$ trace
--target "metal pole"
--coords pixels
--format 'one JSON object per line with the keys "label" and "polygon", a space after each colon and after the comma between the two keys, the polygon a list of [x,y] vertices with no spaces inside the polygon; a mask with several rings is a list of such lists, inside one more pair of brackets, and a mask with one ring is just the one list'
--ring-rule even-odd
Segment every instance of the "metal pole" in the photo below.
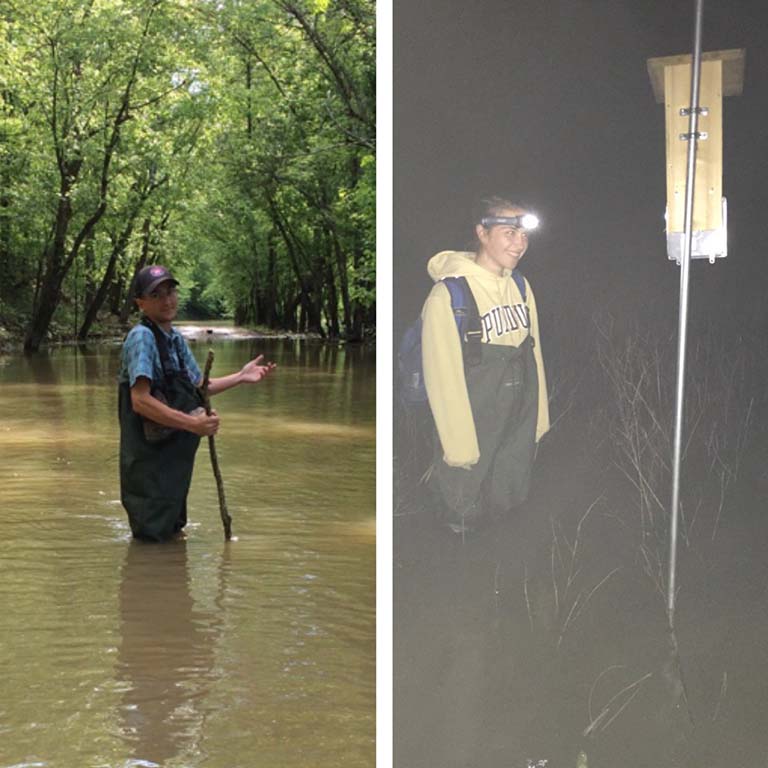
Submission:
{"label": "metal pole", "polygon": [[667,607],[670,629],[674,626],[676,560],[677,544],[683,415],[689,278],[693,231],[693,216],[695,164],[698,136],[699,92],[701,64],[701,39],[703,0],[696,0],[694,41],[688,137],[687,167],[683,249],[681,265],[676,402],[675,429],[673,451],[673,476],[670,535],[670,552]]}

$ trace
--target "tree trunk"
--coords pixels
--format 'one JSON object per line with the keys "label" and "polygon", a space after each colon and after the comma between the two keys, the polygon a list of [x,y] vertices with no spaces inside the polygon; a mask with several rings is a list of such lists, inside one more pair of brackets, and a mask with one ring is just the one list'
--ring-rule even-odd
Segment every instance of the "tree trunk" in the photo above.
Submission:
{"label": "tree trunk", "polygon": [[61,291],[61,286],[64,276],[60,271],[44,274],[38,297],[38,303],[37,308],[31,319],[25,336],[24,345],[25,352],[33,352],[38,350],[43,342],[60,299]]}
{"label": "tree trunk", "polygon": [[147,216],[144,220],[142,226],[142,246],[139,258],[134,268],[133,272],[123,306],[119,317],[120,323],[126,323],[135,305],[134,297],[136,277],[141,269],[146,265],[149,253],[150,244],[151,222],[151,217]]}
{"label": "tree trunk", "polygon": [[103,277],[94,297],[87,310],[85,318],[78,334],[78,340],[85,341],[92,325],[107,296],[115,271],[118,260],[124,251],[132,233],[136,214],[134,213],[130,218],[123,231],[115,242]]}
{"label": "tree trunk", "polygon": [[107,296],[111,283],[118,256],[116,249],[113,249],[106,271],[93,299],[87,309],[86,314],[77,336],[78,340],[82,342],[87,339],[90,329],[98,314]]}
{"label": "tree trunk", "polygon": [[24,351],[29,352],[37,351],[43,342],[60,299],[61,287],[69,265],[65,261],[65,243],[72,215],[71,201],[69,195],[74,178],[63,173],[60,185],[60,191],[53,239],[42,259],[42,277],[37,286],[35,303],[24,341]]}
{"label": "tree trunk", "polygon": [[[6,265],[10,263],[11,257],[11,232],[10,209],[10,197],[4,192],[10,188],[10,183],[7,172],[4,167],[0,186],[4,191],[0,195],[0,264]],[[0,284],[2,284],[8,276],[4,274]]]}
{"label": "tree trunk", "polygon": [[[279,232],[285,244],[290,263],[300,289],[300,305],[303,310],[299,325],[301,330],[306,323],[312,319],[307,317],[310,302],[309,297],[312,292],[312,287],[306,278],[305,271],[300,268],[298,259],[299,253],[299,242],[288,229],[287,222],[281,217],[280,212],[273,198],[267,197],[272,222]],[[319,327],[319,312],[316,323]]]}
{"label": "tree trunk", "polygon": [[[351,331],[348,338],[352,341],[362,341],[364,336],[364,329],[366,313],[365,308],[361,305],[359,300],[355,300],[352,309],[352,322]],[[358,231],[353,229],[353,264],[356,270],[362,265],[363,259],[363,246]],[[350,160],[350,172],[352,180],[352,186],[355,187],[359,181],[360,169],[359,158],[353,156]]]}
{"label": "tree trunk", "polygon": [[299,302],[298,310],[297,333],[306,333],[307,321],[307,312],[305,298],[302,294]]}
{"label": "tree trunk", "polygon": [[297,313],[297,309],[300,303],[300,296],[294,294],[293,298],[285,303],[281,317],[280,324],[287,330],[294,332],[298,331]]}
{"label": "tree trunk", "polygon": [[60,197],[56,234],[39,294],[39,299],[28,328],[24,343],[24,350],[28,352],[37,351],[44,340],[54,314],[60,301],[63,281],[76,258],[84,240],[91,232],[106,209],[106,202],[102,201],[77,235],[71,248],[65,259],[64,244],[71,217],[71,209],[68,198],[62,200]]}
{"label": "tree trunk", "polygon": [[114,279],[110,287],[108,294],[109,310],[112,315],[119,316],[122,307],[125,279],[123,275],[120,275]]}
{"label": "tree trunk", "polygon": [[267,278],[267,294],[265,318],[265,324],[270,328],[275,328],[277,319],[277,296],[276,273],[277,254],[274,230],[270,230],[268,245]]}
{"label": "tree trunk", "polygon": [[343,321],[345,336],[349,336],[352,324],[351,307],[347,270],[347,261],[346,256],[343,251],[336,232],[332,228],[331,232],[332,242],[336,262],[342,301]]}
{"label": "tree trunk", "polygon": [[326,332],[322,324],[324,285],[326,272],[325,268],[326,264],[324,240],[319,229],[315,231],[312,244],[312,257],[310,290],[308,300],[310,310],[308,331],[320,334],[321,337],[326,338]]}
{"label": "tree trunk", "polygon": [[92,231],[84,242],[84,270],[85,274],[84,287],[83,306],[86,313],[88,308],[92,303],[98,291],[94,277],[95,263],[95,253],[94,234]]}
{"label": "tree trunk", "polygon": [[248,55],[245,62],[246,70],[246,91],[247,95],[246,116],[246,129],[249,142],[253,137],[254,122],[253,115],[252,95],[253,81],[253,66],[250,55]]}
{"label": "tree trunk", "polygon": [[340,334],[338,311],[338,300],[330,250],[331,246],[327,238],[325,244],[327,258],[325,262],[326,270],[326,284],[328,295],[327,303],[328,327],[328,334],[330,338],[339,338]]}

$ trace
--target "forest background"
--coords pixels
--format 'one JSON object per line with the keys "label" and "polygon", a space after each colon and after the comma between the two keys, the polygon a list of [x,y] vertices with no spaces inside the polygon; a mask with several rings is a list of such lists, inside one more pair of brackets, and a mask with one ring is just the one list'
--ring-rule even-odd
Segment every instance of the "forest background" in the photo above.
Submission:
{"label": "forest background", "polygon": [[375,8],[373,0],[36,0],[0,0],[0,335],[21,340],[29,352],[51,339],[110,334],[126,324],[133,307],[131,286],[142,265],[163,262],[182,282],[182,312],[189,318],[229,317],[240,324],[360,341],[375,330]]}

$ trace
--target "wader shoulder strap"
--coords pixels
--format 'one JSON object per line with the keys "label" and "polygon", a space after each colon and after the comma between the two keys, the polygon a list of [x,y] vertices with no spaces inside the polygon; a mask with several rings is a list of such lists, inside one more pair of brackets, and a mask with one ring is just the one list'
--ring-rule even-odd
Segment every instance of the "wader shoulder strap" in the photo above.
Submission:
{"label": "wader shoulder strap", "polygon": [[[150,329],[154,336],[158,350],[159,355],[164,376],[166,380],[175,375],[175,372],[171,365],[167,337],[158,326],[147,317],[143,316],[140,322]],[[179,369],[182,374],[186,371],[183,356],[180,351],[176,349],[177,355],[179,362]]]}
{"label": "wader shoulder strap", "polygon": [[465,366],[475,366],[480,363],[482,354],[482,326],[476,302],[465,276],[447,277],[443,279],[450,294],[452,307],[461,341]]}

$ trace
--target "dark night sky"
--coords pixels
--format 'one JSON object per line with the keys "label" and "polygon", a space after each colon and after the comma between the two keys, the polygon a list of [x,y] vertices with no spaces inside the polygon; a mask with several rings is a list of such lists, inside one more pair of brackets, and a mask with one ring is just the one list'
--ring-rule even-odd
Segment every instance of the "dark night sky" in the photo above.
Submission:
{"label": "dark night sky", "polygon": [[[470,211],[477,197],[496,193],[524,201],[539,212],[544,224],[522,264],[547,322],[585,323],[597,307],[634,319],[653,316],[676,330],[680,268],[667,260],[662,218],[665,204],[664,108],[654,101],[645,59],[692,51],[694,1],[641,2],[615,0],[396,0],[394,7],[394,340],[418,312],[431,283],[424,270],[429,257],[439,250],[464,248],[471,235]],[[704,2],[703,51],[746,47],[744,94],[724,99],[724,193],[729,203],[729,257],[713,265],[696,260],[691,273],[692,323],[715,313],[755,325],[763,323],[768,270],[764,264],[768,235],[768,199],[765,182],[768,175],[768,2]]]}

